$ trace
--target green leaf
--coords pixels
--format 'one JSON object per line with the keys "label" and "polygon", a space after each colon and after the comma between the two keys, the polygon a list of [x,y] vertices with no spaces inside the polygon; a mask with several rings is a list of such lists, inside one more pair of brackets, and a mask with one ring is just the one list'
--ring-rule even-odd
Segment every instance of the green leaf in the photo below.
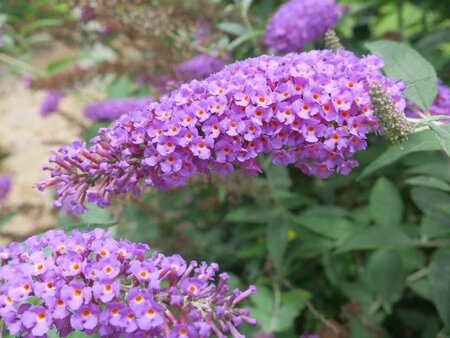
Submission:
{"label": "green leaf", "polygon": [[349,322],[350,333],[351,332],[350,338],[373,338],[373,337],[365,326],[356,319],[354,317],[350,317]]}
{"label": "green leaf", "polygon": [[421,221],[420,228],[420,232],[425,238],[432,239],[446,236],[450,235],[450,223],[448,220],[448,218],[438,219],[425,215]]}
{"label": "green leaf", "polygon": [[433,66],[416,51],[403,43],[385,40],[376,41],[364,44],[373,53],[378,54],[383,58],[385,65],[383,69],[387,76],[395,80],[400,79],[404,81],[406,85],[405,97],[417,104],[423,111],[427,110],[437,95],[437,76]]}
{"label": "green leaf", "polygon": [[431,301],[432,301],[431,291],[431,287],[429,279],[425,278],[421,278],[408,285],[413,291],[416,294],[420,297],[426,300]]}
{"label": "green leaf", "polygon": [[74,55],[72,56],[62,57],[55,60],[47,64],[47,71],[51,73],[55,72],[60,70],[68,65],[72,64],[76,61],[79,60],[79,55]]}
{"label": "green leaf", "polygon": [[414,202],[420,210],[430,217],[445,221],[446,219],[448,225],[450,217],[450,194],[436,189],[419,187],[411,189],[411,196]]}
{"label": "green leaf", "polygon": [[273,213],[273,210],[256,206],[244,206],[246,207],[241,207],[233,210],[226,215],[225,220],[233,222],[250,223],[255,223],[266,224],[268,219],[270,218]]}
{"label": "green leaf", "polygon": [[2,215],[4,216],[0,218],[0,228],[1,228],[6,225],[8,224],[8,222],[16,215],[13,213],[8,213],[4,215]]}
{"label": "green leaf", "polygon": [[236,36],[240,36],[245,34],[249,32],[248,31],[247,27],[239,23],[233,22],[222,22],[217,25],[219,29],[225,32]]}
{"label": "green leaf", "polygon": [[289,329],[293,324],[294,319],[299,315],[300,311],[304,308],[306,300],[310,299],[311,295],[307,292],[303,290],[297,290],[285,292],[282,293],[278,305],[274,301],[274,296],[271,290],[263,286],[257,286],[258,292],[251,298],[254,306],[250,306],[252,316],[256,318],[262,329],[267,332],[280,332]]}
{"label": "green leaf", "polygon": [[364,169],[358,178],[359,180],[372,174],[378,170],[399,160],[408,154],[421,151],[441,150],[441,146],[435,135],[429,130],[420,132],[410,135],[408,139],[400,145],[392,145],[387,150]]}
{"label": "green leaf", "polygon": [[249,9],[252,4],[253,0],[242,0],[241,5],[241,13],[243,17],[247,17]]}
{"label": "green leaf", "polygon": [[450,28],[444,28],[444,29],[433,31],[427,34],[414,45],[416,49],[423,53],[428,53],[438,48],[441,43],[450,41]]}
{"label": "green leaf", "polygon": [[382,249],[372,254],[368,261],[366,272],[366,280],[368,285],[377,297],[382,303],[384,308],[390,313],[392,304],[400,299],[405,287],[406,274],[403,267],[400,255],[394,249]]}
{"label": "green leaf", "polygon": [[387,226],[398,226],[401,222],[403,216],[404,208],[403,202],[399,192],[395,185],[385,177],[380,177],[376,182],[371,192],[369,205],[369,209],[372,217],[378,225]]}
{"label": "green leaf", "polygon": [[110,83],[107,87],[107,93],[108,99],[113,99],[125,97],[129,96],[129,95],[131,91],[131,81],[129,77],[125,76],[121,76]]}
{"label": "green leaf", "polygon": [[45,18],[47,19],[42,19],[35,21],[32,22],[23,26],[20,31],[21,36],[25,36],[32,32],[36,31],[37,30],[42,29],[59,26],[62,22],[58,19],[52,18]]}
{"label": "green leaf", "polygon": [[407,179],[404,182],[411,185],[418,186],[433,188],[438,189],[445,191],[450,192],[450,184],[438,178],[431,176],[415,176]]}
{"label": "green leaf", "polygon": [[293,218],[292,220],[294,224],[297,224],[318,234],[324,237],[329,239],[341,241],[349,237],[354,230],[354,224],[350,221],[346,219],[342,218],[336,218],[325,216],[311,216],[302,214],[302,215]]}
{"label": "green leaf", "polygon": [[288,241],[288,216],[285,211],[278,214],[274,214],[269,221],[266,228],[267,249],[275,267],[278,269],[282,268],[284,255],[287,247]]}
{"label": "green leaf", "polygon": [[402,230],[397,227],[385,227],[374,226],[360,230],[344,241],[340,247],[339,246],[335,253],[341,253],[356,250],[364,250],[382,248],[406,246],[412,243],[410,239]]}
{"label": "green leaf", "polygon": [[429,126],[433,132],[434,132],[442,147],[446,154],[450,157],[450,125],[439,125],[435,123],[431,122],[429,122]]}
{"label": "green leaf", "polygon": [[431,292],[432,298],[439,315],[445,326],[447,333],[450,332],[450,251],[439,251],[433,258],[430,264],[428,276],[431,286]]}

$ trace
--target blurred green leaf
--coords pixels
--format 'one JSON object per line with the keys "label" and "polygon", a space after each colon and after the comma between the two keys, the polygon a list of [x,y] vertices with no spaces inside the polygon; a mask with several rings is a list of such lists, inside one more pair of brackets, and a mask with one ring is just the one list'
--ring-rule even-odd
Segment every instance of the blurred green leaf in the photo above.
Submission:
{"label": "blurred green leaf", "polygon": [[23,37],[37,30],[42,29],[54,27],[56,27],[62,23],[59,19],[51,18],[43,18],[25,25],[21,28],[20,33]]}
{"label": "blurred green leaf", "polygon": [[374,226],[360,230],[352,235],[337,248],[336,253],[341,253],[356,250],[363,250],[394,247],[406,246],[412,243],[410,239],[403,231],[396,227],[387,227]]}
{"label": "blurred green leaf", "polygon": [[438,238],[450,235],[450,222],[447,217],[439,218],[433,217],[433,215],[429,216],[425,215],[422,219],[420,225],[420,231],[422,235],[426,238],[431,239]]}
{"label": "blurred green leaf", "polygon": [[437,189],[417,187],[411,190],[411,196],[414,202],[420,210],[430,217],[437,218],[441,220],[447,219],[449,226],[450,224],[450,194]]}
{"label": "blurred green leaf", "polygon": [[129,77],[125,76],[120,76],[110,83],[107,87],[107,93],[108,99],[113,99],[125,97],[129,96],[131,92],[131,81]]}
{"label": "blurred green leaf", "polygon": [[236,222],[253,223],[257,223],[266,224],[268,219],[270,218],[274,211],[269,209],[256,206],[247,206],[245,207],[241,207],[233,210],[227,214],[225,218],[227,221]]}
{"label": "blurred green leaf", "polygon": [[435,123],[431,122],[429,122],[429,126],[433,132],[434,132],[442,147],[446,154],[450,157],[450,126],[448,125],[439,125]]}
{"label": "blurred green leaf", "polygon": [[403,202],[399,192],[395,185],[393,185],[391,181],[384,177],[379,177],[371,191],[369,206],[372,217],[378,225],[387,226],[398,226],[401,222],[403,216],[404,208]]}
{"label": "blurred green leaf", "polygon": [[239,23],[233,22],[222,22],[217,25],[219,29],[225,32],[233,35],[240,36],[245,34],[249,32],[248,31],[247,27]]}
{"label": "blurred green leaf", "polygon": [[0,218],[0,228],[1,228],[9,223],[10,221],[15,215],[14,213],[8,213],[4,215]]}
{"label": "blurred green leaf", "polygon": [[301,214],[300,216],[292,218],[293,223],[297,224],[310,230],[324,237],[335,240],[341,241],[345,239],[351,235],[354,230],[354,224],[350,221],[346,219],[330,217],[326,215],[320,216],[310,216]]}
{"label": "blurred green leaf", "polygon": [[400,256],[394,249],[382,249],[373,253],[369,258],[366,270],[367,276],[366,280],[372,291],[376,294],[378,299],[382,302],[383,306],[389,314],[391,311],[391,306],[401,298],[405,285],[406,274],[404,270]]}
{"label": "blurred green leaf", "polygon": [[431,176],[415,176],[407,179],[404,182],[411,185],[418,186],[433,188],[438,189],[445,191],[450,192],[450,184],[438,178]]}
{"label": "blurred green leaf", "polygon": [[250,307],[252,316],[256,318],[262,329],[267,332],[281,332],[290,328],[293,324],[294,319],[299,315],[300,311],[304,308],[306,300],[310,299],[311,295],[307,291],[299,290],[289,291],[281,293],[280,298],[276,303],[275,297],[269,289],[263,286],[256,285],[258,291],[252,298],[252,302],[256,305]]}
{"label": "blurred green leaf", "polygon": [[62,57],[52,61],[51,62],[47,64],[47,71],[51,73],[54,72],[58,71],[69,65],[73,64],[74,62],[79,60],[79,56],[77,55],[71,55],[73,56]]}
{"label": "blurred green leaf", "polygon": [[411,134],[408,139],[400,145],[392,145],[387,150],[364,169],[358,178],[359,180],[372,174],[378,170],[395,162],[407,155],[414,152],[425,151],[440,150],[441,146],[435,135],[429,130],[427,130],[422,132]]}
{"label": "blurred green leaf", "polygon": [[431,291],[431,287],[430,282],[428,278],[421,278],[407,285],[413,290],[413,292],[416,294],[420,297],[426,300],[431,301],[432,301]]}
{"label": "blurred green leaf", "polygon": [[288,216],[285,211],[277,214],[272,215],[267,225],[266,230],[266,234],[267,246],[269,254],[272,260],[274,265],[277,270],[283,268],[283,258],[287,247],[288,241]]}
{"label": "blurred green leaf", "polygon": [[450,333],[450,251],[441,251],[434,256],[430,264],[428,276],[431,286],[431,295],[439,315],[445,326],[447,333]]}
{"label": "blurred green leaf", "polygon": [[385,65],[383,69],[387,76],[395,80],[400,79],[404,81],[406,85],[405,97],[418,105],[423,111],[427,110],[435,98],[437,93],[437,76],[433,66],[416,51],[405,44],[393,41],[383,40],[366,43],[365,46],[373,53],[378,54],[383,58]]}

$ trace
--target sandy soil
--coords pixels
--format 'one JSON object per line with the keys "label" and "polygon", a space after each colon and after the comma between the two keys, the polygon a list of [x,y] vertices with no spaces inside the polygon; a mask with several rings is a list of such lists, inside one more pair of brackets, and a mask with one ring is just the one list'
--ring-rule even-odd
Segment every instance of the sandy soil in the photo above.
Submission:
{"label": "sandy soil", "polygon": [[[47,173],[40,168],[46,164],[50,151],[79,137],[80,128],[59,115],[52,115],[43,120],[39,115],[38,111],[39,103],[45,93],[31,91],[23,87],[21,79],[10,77],[0,79],[0,148],[6,150],[10,155],[0,164],[0,173],[12,175],[13,179],[13,187],[8,199],[8,207],[15,208],[26,205],[0,230],[0,246],[6,243],[16,236],[21,238],[33,233],[55,226],[56,214],[52,206],[52,191],[40,192],[34,187],[37,181],[46,177]],[[59,46],[50,50],[38,51],[33,61],[34,66],[41,67],[56,56],[69,55],[71,51]],[[81,119],[82,105],[73,98],[65,97],[61,102],[61,108],[66,112]]]}

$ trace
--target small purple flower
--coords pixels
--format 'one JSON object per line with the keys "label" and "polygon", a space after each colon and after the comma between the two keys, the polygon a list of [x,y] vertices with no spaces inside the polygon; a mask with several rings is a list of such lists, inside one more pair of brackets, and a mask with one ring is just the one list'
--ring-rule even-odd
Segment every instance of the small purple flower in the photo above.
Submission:
{"label": "small purple flower", "polygon": [[77,330],[83,331],[87,330],[88,332],[94,329],[98,324],[98,320],[100,312],[100,308],[96,305],[91,303],[91,304],[80,307],[77,311],[74,312],[71,318],[70,323],[73,328]]}
{"label": "small purple flower", "polygon": [[56,112],[58,109],[59,104],[61,99],[63,98],[64,94],[61,90],[55,89],[57,90],[54,90],[48,91],[41,101],[39,109],[39,113],[41,117],[46,117],[52,113]]}
{"label": "small purple flower", "polygon": [[313,42],[321,38],[327,30],[333,28],[344,12],[344,8],[335,4],[334,0],[290,0],[281,6],[269,21],[266,27],[266,33],[264,39],[266,46],[270,49],[280,53],[293,52],[298,52],[302,50],[306,44]]}
{"label": "small purple flower", "polygon": [[195,79],[203,79],[210,75],[219,71],[225,66],[225,62],[222,59],[205,54],[199,54],[179,65],[174,69],[177,79],[184,81],[189,81]]}
{"label": "small purple flower", "polygon": [[130,112],[137,108],[150,102],[151,100],[148,96],[143,98],[123,98],[107,100],[100,102],[96,103],[92,103],[88,105],[84,108],[84,115],[88,118],[92,120],[114,120],[118,118],[122,115]]}
{"label": "small purple flower", "polygon": [[41,306],[35,306],[37,307],[32,307],[26,311],[22,315],[22,322],[25,327],[30,330],[31,334],[38,337],[43,336],[49,331],[52,323],[52,316],[50,311],[45,308]]}
{"label": "small purple flower", "polygon": [[11,189],[12,181],[10,177],[5,175],[0,175],[0,205],[2,205],[5,201]]}

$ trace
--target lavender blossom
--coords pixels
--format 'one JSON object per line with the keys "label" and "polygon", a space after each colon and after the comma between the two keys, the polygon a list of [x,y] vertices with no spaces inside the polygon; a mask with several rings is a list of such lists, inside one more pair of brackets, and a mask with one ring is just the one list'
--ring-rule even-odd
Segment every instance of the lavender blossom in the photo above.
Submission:
{"label": "lavender blossom", "polygon": [[48,91],[42,100],[40,104],[39,111],[40,116],[42,117],[46,117],[52,113],[56,112],[58,110],[58,106],[64,94],[62,91],[57,89],[58,90],[52,90]]}
{"label": "lavender blossom", "polygon": [[11,189],[11,186],[12,182],[10,177],[5,175],[0,175],[0,205],[4,203]]}
{"label": "lavender blossom", "polygon": [[94,103],[87,105],[84,110],[84,113],[86,117],[92,120],[114,120],[118,118],[123,114],[128,113],[140,106],[146,104],[150,103],[150,98],[146,97],[142,98],[123,98],[101,101],[103,102]]}
{"label": "lavender blossom", "polygon": [[334,27],[340,18],[344,11],[344,7],[335,4],[335,0],[291,0],[282,5],[269,21],[266,27],[266,33],[264,38],[264,42],[268,48],[279,53],[298,52],[302,50],[306,44],[313,42],[323,37],[326,31]]}
{"label": "lavender blossom", "polygon": [[293,164],[306,174],[326,178],[335,172],[346,175],[359,164],[352,159],[354,153],[367,147],[366,138],[371,129],[378,130],[378,124],[372,108],[369,85],[374,81],[384,88],[398,109],[403,112],[405,104],[402,94],[405,86],[400,82],[393,82],[381,74],[382,61],[379,57],[371,55],[359,59],[351,52],[340,50],[336,53],[325,50],[296,54],[292,53],[282,57],[263,56],[236,63],[202,81],[192,81],[160,99],[119,118],[111,128],[99,130],[99,134],[91,142],[90,148],[78,141],[60,149],[50,157],[51,166],[43,168],[51,172],[51,177],[38,183],[40,190],[56,185],[59,198],[54,203],[58,208],[67,197],[72,196],[73,211],[81,213],[85,210],[85,199],[102,207],[110,204],[110,196],[130,192],[137,196],[143,183],[163,189],[184,185],[189,178],[199,173],[209,174],[213,172],[225,176],[238,169],[249,175],[255,175],[261,172],[257,159],[259,154],[269,153],[275,165]]}
{"label": "lavender blossom", "polygon": [[[443,84],[442,80],[438,79],[437,95],[429,109],[429,115],[450,115],[450,87]],[[419,107],[413,103],[407,100],[407,106],[405,112],[405,114],[409,117],[415,118],[419,118],[421,111]]]}
{"label": "lavender blossom", "polygon": [[219,71],[223,69],[226,63],[222,59],[205,54],[199,54],[177,66],[174,70],[177,79],[184,81],[189,81],[195,79],[203,79],[210,75]]}
{"label": "lavender blossom", "polygon": [[242,323],[256,324],[255,320],[251,318],[248,309],[237,307],[240,302],[255,293],[255,287],[251,286],[246,291],[231,290],[227,283],[228,277],[226,273],[218,273],[220,267],[216,264],[198,263],[194,261],[188,263],[179,255],[166,256],[158,253],[151,254],[147,245],[126,240],[113,240],[101,228],[88,232],[74,231],[70,236],[59,230],[49,231],[40,236],[34,236],[22,243],[13,243],[0,249],[0,318],[12,335],[32,337],[46,336],[51,329],[56,329],[62,338],[76,330],[81,331],[89,335],[97,334],[101,337],[224,337],[229,333],[234,337],[244,337],[237,329]]}

